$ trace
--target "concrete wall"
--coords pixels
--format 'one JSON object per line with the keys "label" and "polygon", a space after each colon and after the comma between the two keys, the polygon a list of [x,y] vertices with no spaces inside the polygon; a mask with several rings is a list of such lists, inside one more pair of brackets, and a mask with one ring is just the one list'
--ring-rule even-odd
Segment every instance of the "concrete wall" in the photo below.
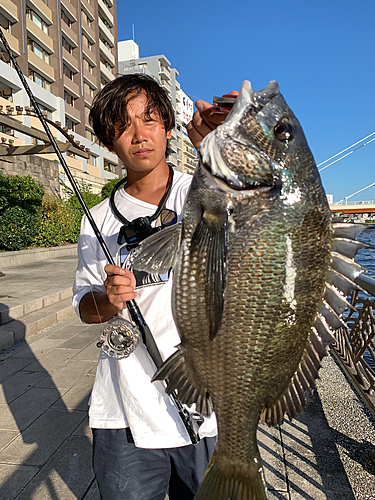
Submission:
{"label": "concrete wall", "polygon": [[4,175],[19,175],[24,177],[29,175],[43,184],[45,191],[57,195],[60,193],[59,180],[59,166],[57,162],[42,158],[35,155],[22,155],[20,156],[16,156],[0,157],[0,172]]}

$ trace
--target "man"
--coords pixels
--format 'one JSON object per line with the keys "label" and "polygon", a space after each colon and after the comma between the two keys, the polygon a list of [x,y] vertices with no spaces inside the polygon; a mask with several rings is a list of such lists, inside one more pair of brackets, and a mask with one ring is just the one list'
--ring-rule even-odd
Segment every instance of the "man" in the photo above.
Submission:
{"label": "man", "polygon": [[[170,500],[192,499],[200,483],[215,445],[216,425],[214,416],[206,420],[200,429],[201,441],[193,446],[187,432],[161,382],[150,383],[155,367],[142,343],[128,358],[114,359],[101,352],[90,404],[89,423],[93,431],[93,465],[102,499],[107,500],[163,500],[169,488]],[[127,177],[125,187],[117,190],[114,199],[115,208],[130,222],[140,217],[148,217],[155,213],[166,192],[170,190],[164,206],[180,220],[191,177],[171,170],[166,161],[166,157],[174,123],[173,109],[166,93],[151,77],[135,74],[120,77],[105,86],[94,100],[89,116],[98,139],[119,157],[126,167]],[[123,223],[115,215],[108,198],[91,210],[92,214],[112,255],[118,255],[117,266],[107,264],[105,256],[85,216],[82,223],[78,249],[79,260],[74,288],[73,304],[82,321],[88,323],[103,323],[119,316],[130,320],[125,302],[137,298],[137,303],[154,337],[163,360],[170,356],[180,340],[171,313],[171,280],[166,276],[138,276],[120,267],[129,249],[126,243],[120,247],[117,241]],[[198,101],[198,109],[189,128],[190,136],[197,147],[205,135],[225,118],[208,103]]]}

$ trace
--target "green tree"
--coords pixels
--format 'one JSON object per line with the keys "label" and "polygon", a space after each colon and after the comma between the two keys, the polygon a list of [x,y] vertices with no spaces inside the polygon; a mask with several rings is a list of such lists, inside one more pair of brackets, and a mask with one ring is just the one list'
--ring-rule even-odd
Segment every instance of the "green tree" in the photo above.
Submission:
{"label": "green tree", "polygon": [[103,187],[101,193],[102,200],[103,200],[110,196],[115,185],[123,179],[124,178],[116,178],[108,181]]}

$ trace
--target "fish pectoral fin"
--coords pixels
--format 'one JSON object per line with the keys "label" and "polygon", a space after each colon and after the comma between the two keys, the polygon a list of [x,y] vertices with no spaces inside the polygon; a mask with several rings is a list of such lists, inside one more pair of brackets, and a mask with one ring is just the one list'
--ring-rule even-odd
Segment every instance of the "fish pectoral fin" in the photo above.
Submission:
{"label": "fish pectoral fin", "polygon": [[152,382],[159,380],[167,380],[167,385],[166,392],[170,395],[173,391],[177,391],[177,397],[180,402],[189,406],[195,403],[197,412],[206,417],[209,417],[213,411],[212,401],[207,391],[192,381],[188,374],[185,358],[181,344],[180,344],[176,352],[165,361],[161,367],[157,370],[152,379]]}
{"label": "fish pectoral fin", "polygon": [[125,267],[129,269],[134,269],[151,273],[163,274],[166,273],[175,266],[177,259],[180,246],[181,232],[181,223],[178,223],[159,231],[141,242],[135,249],[130,252],[125,261]]}
{"label": "fish pectoral fin", "polygon": [[223,313],[224,303],[224,295],[226,283],[226,268],[228,229],[227,214],[223,215],[213,216],[203,213],[202,217],[192,238],[190,256],[191,262],[197,262],[193,265],[197,270],[197,280],[204,286],[204,292],[207,318],[210,329],[210,340],[214,339],[220,327]]}
{"label": "fish pectoral fin", "polygon": [[313,326],[300,363],[283,395],[271,406],[263,409],[261,416],[261,421],[271,426],[282,425],[285,412],[291,420],[297,416],[307,405],[305,394],[306,391],[312,391],[315,387],[315,380],[319,377],[318,371],[321,366],[321,361],[327,353],[326,349],[316,329]]}

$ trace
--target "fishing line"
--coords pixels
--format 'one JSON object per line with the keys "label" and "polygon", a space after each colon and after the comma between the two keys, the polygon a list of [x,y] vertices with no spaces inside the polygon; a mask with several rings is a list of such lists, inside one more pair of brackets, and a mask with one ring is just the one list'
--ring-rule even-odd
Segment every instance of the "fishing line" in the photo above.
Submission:
{"label": "fishing line", "polygon": [[[139,333],[154,364],[158,368],[162,365],[163,361],[152,334],[141,313],[134,299],[125,303],[134,324],[126,320],[118,318],[109,323],[108,327],[109,331],[104,330],[102,334],[104,337],[100,339],[101,346],[108,356],[116,357],[110,353],[123,350],[125,353],[128,348],[133,352],[136,346],[135,336]],[[0,28],[0,39],[15,69],[41,123],[56,154],[64,171],[65,172],[101,247],[109,263],[115,265],[114,260],[80,192],[79,188],[68,167],[64,157],[58,146],[56,141],[27,82],[25,77],[14,56],[1,27]],[[199,428],[203,421],[198,419],[195,412],[191,413],[186,410],[177,398],[177,394],[172,391],[169,395],[186,429],[193,444],[196,444],[200,439],[198,432]],[[121,322],[119,329],[115,321]]]}
{"label": "fishing line", "polygon": [[[360,140],[331,157],[317,165],[317,167],[318,167],[345,152],[354,146],[361,143],[362,142],[375,134],[375,132],[374,132]],[[364,146],[368,145],[370,143],[375,140],[375,138],[374,138],[369,141],[356,148],[345,155],[341,157],[320,169],[319,168],[319,172],[322,171],[337,162],[353,153]]]}

